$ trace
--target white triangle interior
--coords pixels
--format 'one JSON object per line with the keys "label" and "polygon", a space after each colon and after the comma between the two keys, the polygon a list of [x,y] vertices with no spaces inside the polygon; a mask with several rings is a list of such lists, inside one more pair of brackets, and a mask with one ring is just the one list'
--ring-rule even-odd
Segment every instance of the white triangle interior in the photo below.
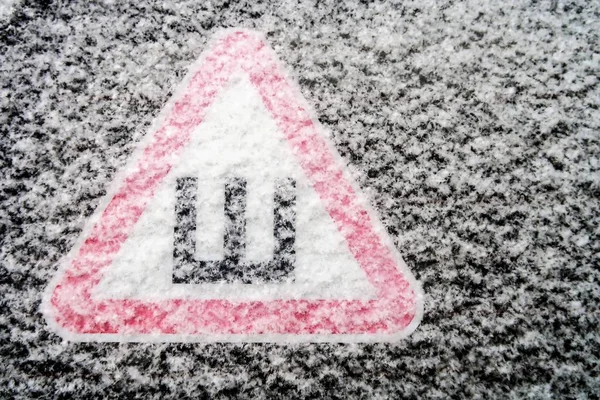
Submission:
{"label": "white triangle interior", "polygon": [[[95,290],[94,297],[101,298],[154,300],[183,298],[190,299],[264,300],[281,299],[375,299],[375,291],[349,250],[347,244],[297,161],[289,144],[263,104],[259,94],[246,75],[240,72],[236,74],[208,110],[204,120],[194,131],[190,142],[174,162],[172,169],[160,184],[154,195]],[[238,176],[247,179],[247,234],[246,259],[254,261],[265,261],[271,258],[274,246],[273,229],[273,193],[275,179],[293,177],[296,181],[296,262],[293,282],[248,284],[232,283],[172,284],[173,252],[173,231],[175,223],[175,195],[176,179],[183,176],[198,177],[197,222],[197,256],[203,259],[221,259],[223,251],[224,217],[223,213],[224,185],[227,177]]]}

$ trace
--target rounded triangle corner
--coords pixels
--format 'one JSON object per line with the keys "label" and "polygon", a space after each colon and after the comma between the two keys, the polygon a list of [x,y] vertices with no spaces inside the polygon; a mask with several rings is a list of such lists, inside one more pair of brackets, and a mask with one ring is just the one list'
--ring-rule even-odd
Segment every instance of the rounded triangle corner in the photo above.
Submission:
{"label": "rounded triangle corner", "polygon": [[420,325],[424,317],[425,305],[425,293],[420,281],[416,279],[413,273],[407,265],[402,261],[403,267],[400,269],[407,279],[407,280],[413,293],[414,301],[414,316],[410,323],[401,330],[400,334],[402,339],[412,334]]}
{"label": "rounded triangle corner", "polygon": [[82,341],[81,334],[68,329],[63,326],[59,323],[59,311],[53,306],[51,301],[53,294],[56,289],[57,285],[53,283],[51,283],[48,288],[40,305],[39,310],[45,321],[49,331],[56,334],[64,340],[72,342]]}
{"label": "rounded triangle corner", "polygon": [[221,28],[216,31],[214,35],[213,40],[221,40],[228,37],[233,36],[239,36],[243,39],[247,39],[251,38],[258,39],[264,42],[265,38],[265,34],[261,31],[249,28],[243,27],[229,27],[227,28]]}
{"label": "rounded triangle corner", "polygon": [[[415,313],[413,318],[409,324],[401,331],[401,335],[400,339],[406,338],[416,331],[420,325],[422,321],[424,316],[425,306],[425,297],[424,292],[422,286],[419,281],[414,278],[413,275],[411,282],[411,287],[413,291],[415,298]],[[410,272],[410,273],[412,277],[412,272]]]}

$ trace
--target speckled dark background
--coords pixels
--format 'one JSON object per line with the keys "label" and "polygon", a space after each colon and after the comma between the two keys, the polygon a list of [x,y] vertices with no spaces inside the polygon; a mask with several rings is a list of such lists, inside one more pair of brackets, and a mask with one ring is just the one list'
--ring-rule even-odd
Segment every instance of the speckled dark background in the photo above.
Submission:
{"label": "speckled dark background", "polygon": [[[600,398],[599,268],[600,248],[600,87],[600,4],[595,1],[541,1],[397,2],[393,3],[337,2],[169,2],[144,0],[125,2],[15,2],[11,11],[0,16],[0,255],[0,398],[316,398],[592,398]],[[302,90],[353,171],[427,295],[423,323],[411,337],[395,345],[143,344],[73,344],[49,332],[39,310],[41,295],[61,258],[68,252],[110,182],[215,30],[223,26],[259,29],[299,81]]]}

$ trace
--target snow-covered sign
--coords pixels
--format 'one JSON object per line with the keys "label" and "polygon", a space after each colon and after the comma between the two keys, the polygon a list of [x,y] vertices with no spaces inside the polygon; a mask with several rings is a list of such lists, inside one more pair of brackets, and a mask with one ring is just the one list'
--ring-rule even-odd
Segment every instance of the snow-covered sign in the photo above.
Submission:
{"label": "snow-covered sign", "polygon": [[42,307],[51,327],[66,339],[97,341],[391,341],[414,331],[422,314],[421,290],[357,186],[352,183],[348,171],[299,92],[260,35],[249,31],[231,30],[221,33],[196,64],[120,175],[48,288]]}

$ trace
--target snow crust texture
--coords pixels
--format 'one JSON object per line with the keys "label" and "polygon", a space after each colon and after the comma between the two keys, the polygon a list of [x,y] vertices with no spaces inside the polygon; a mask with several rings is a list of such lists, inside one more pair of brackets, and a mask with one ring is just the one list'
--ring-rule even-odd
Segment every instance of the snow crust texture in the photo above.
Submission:
{"label": "snow crust texture", "polygon": [[[600,110],[600,40],[600,8],[597,2],[559,0],[436,2],[432,1],[371,3],[353,2],[141,2],[19,2],[0,23],[0,392],[0,398],[237,398],[382,398],[597,398],[600,392],[600,286]],[[117,170],[122,167],[166,101],[218,28],[239,27],[260,30],[299,83],[302,91],[368,197],[411,270],[422,283],[426,297],[424,319],[415,333],[397,344],[159,344],[69,343],[50,332],[39,310],[44,289],[101,200]]]}

